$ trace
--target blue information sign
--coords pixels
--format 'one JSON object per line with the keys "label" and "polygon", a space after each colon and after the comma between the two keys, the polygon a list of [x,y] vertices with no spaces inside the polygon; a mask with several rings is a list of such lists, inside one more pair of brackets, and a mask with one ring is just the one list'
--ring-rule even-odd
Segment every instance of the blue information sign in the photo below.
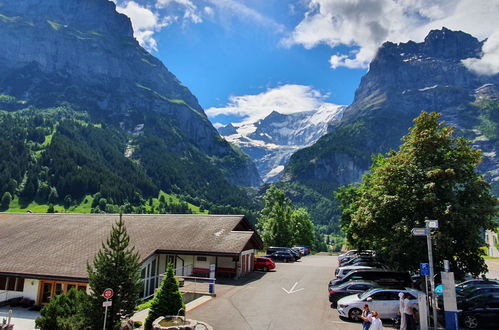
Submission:
{"label": "blue information sign", "polygon": [[430,274],[429,264],[427,263],[421,263],[420,266],[420,274],[424,276],[429,276]]}

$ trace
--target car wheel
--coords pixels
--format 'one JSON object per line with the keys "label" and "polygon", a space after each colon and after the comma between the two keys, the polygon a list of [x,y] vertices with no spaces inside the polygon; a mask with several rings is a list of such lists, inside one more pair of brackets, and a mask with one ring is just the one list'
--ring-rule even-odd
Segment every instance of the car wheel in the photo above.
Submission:
{"label": "car wheel", "polygon": [[263,266],[263,271],[266,272],[268,272],[269,269],[265,266],[264,268]]}
{"label": "car wheel", "polygon": [[476,317],[472,315],[466,315],[464,318],[464,323],[467,328],[472,329],[476,329],[478,326],[478,321]]}
{"label": "car wheel", "polygon": [[348,314],[350,319],[354,321],[360,321],[361,319],[362,311],[360,309],[356,308],[352,308],[349,312]]}

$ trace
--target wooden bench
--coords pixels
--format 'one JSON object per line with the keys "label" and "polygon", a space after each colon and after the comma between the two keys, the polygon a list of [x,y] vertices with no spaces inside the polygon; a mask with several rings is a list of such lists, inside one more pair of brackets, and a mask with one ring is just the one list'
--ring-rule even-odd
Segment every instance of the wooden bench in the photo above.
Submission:
{"label": "wooden bench", "polygon": [[193,268],[192,274],[195,276],[202,277],[209,277],[210,270],[206,268]]}

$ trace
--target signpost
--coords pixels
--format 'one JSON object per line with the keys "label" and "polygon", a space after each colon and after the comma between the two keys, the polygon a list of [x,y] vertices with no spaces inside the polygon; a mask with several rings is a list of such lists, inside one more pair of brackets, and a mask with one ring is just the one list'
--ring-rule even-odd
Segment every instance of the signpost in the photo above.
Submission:
{"label": "signpost", "polygon": [[108,307],[112,306],[112,301],[108,300],[113,297],[114,293],[114,291],[110,288],[108,288],[104,290],[102,296],[107,300],[103,302],[103,307],[105,307],[105,312],[104,321],[103,330],[107,329],[106,328],[107,315]]}
{"label": "signpost", "polygon": [[438,329],[437,312],[437,301],[435,293],[434,271],[433,264],[432,246],[431,237],[431,229],[438,229],[438,220],[426,220],[426,228],[413,228],[410,233],[414,236],[426,236],[427,242],[428,253],[429,275],[430,279],[431,299],[431,303],[433,314],[433,321],[434,329]]}

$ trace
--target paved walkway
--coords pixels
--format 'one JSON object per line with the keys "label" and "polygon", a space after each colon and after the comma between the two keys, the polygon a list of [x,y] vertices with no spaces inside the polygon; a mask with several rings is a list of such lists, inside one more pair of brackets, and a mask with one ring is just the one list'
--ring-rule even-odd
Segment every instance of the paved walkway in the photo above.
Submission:
{"label": "paved walkway", "polygon": [[35,329],[35,319],[40,316],[39,312],[33,311],[29,311],[28,309],[20,307],[13,307],[5,306],[0,308],[0,321],[4,319],[10,309],[13,313],[12,315],[13,317],[10,323],[14,324],[14,330],[30,330]]}

